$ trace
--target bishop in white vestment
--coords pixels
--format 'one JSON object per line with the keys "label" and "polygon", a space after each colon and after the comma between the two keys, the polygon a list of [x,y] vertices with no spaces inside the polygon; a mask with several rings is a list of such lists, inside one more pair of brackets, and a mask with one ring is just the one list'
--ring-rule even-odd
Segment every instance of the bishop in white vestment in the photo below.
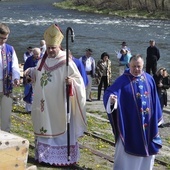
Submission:
{"label": "bishop in white vestment", "polygon": [[[66,52],[60,49],[60,45],[63,38],[63,35],[58,27],[54,23],[45,31],[44,36],[47,46],[47,55],[44,56],[44,58],[40,59],[36,67],[26,70],[24,74],[30,74],[33,80],[34,84],[33,86],[34,90],[34,99],[31,112],[34,130],[35,137],[36,147],[35,159],[39,162],[50,163],[48,164],[59,166],[64,166],[71,165],[77,162],[79,158],[79,151],[78,138],[84,135],[84,133],[86,130],[86,111],[85,107],[86,101],[85,86],[82,78],[74,62],[70,58],[68,66],[66,66]],[[68,160],[67,135],[67,111],[66,88],[66,83],[69,83],[71,88],[70,105],[69,107],[70,113],[70,160]]]}

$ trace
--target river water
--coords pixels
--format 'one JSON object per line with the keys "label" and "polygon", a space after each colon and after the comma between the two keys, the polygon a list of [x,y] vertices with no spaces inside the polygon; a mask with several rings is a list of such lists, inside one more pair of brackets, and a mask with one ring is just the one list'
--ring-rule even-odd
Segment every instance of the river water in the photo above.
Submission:
{"label": "river water", "polygon": [[[139,53],[146,57],[146,48],[148,47],[150,39],[155,39],[157,47],[160,49],[161,57],[158,63],[159,66],[170,67],[170,21],[164,20],[151,20],[137,19],[123,18],[105,15],[94,14],[90,13],[80,12],[73,10],[66,10],[54,7],[52,4],[54,2],[60,2],[56,0],[15,0],[11,1],[0,1],[0,21],[8,24],[11,30],[11,33],[8,40],[8,43],[13,45],[17,53],[20,62],[23,62],[23,54],[28,46],[32,46],[34,47],[39,46],[40,39],[43,39],[43,34],[46,28],[53,23],[58,23],[65,35],[67,27],[73,27],[75,35],[75,39],[74,43],[69,42],[69,46],[74,56],[79,57],[85,54],[85,49],[90,47],[93,51],[93,55],[97,62],[100,57],[101,53],[105,51],[109,53],[113,64],[117,68],[117,61],[115,53],[121,46],[121,41],[126,41],[131,50],[133,54]],[[65,38],[61,46],[66,47]]]}

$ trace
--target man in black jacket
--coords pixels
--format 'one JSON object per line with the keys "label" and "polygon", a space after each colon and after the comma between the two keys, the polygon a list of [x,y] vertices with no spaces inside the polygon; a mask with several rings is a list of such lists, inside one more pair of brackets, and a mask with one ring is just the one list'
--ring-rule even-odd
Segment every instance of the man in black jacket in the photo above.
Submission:
{"label": "man in black jacket", "polygon": [[146,65],[146,72],[150,74],[150,73],[152,69],[152,74],[154,75],[156,73],[157,69],[157,61],[158,61],[160,57],[160,53],[158,48],[155,46],[155,41],[153,40],[151,40],[149,41],[150,45],[147,49]]}

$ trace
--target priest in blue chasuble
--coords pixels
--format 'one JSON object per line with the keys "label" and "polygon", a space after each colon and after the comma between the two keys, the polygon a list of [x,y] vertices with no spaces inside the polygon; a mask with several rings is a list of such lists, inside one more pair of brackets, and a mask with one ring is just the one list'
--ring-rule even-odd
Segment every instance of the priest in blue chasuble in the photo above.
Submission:
{"label": "priest in blue chasuble", "polygon": [[154,163],[155,156],[159,151],[162,146],[161,137],[160,139],[159,133],[158,126],[161,122],[162,118],[162,112],[153,77],[143,71],[144,61],[141,55],[138,54],[131,57],[129,65],[129,69],[124,72],[121,76],[117,78],[113,84],[109,87],[106,90],[103,97],[104,105],[106,109],[115,137],[116,141],[116,149],[114,157],[114,170],[152,170]]}

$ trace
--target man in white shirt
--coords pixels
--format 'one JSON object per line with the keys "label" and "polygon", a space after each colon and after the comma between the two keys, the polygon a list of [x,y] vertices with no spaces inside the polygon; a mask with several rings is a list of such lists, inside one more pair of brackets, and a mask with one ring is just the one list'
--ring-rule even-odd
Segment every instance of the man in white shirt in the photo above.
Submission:
{"label": "man in white shirt", "polygon": [[93,57],[92,56],[92,50],[90,49],[86,49],[86,55],[82,56],[80,59],[80,60],[83,64],[85,68],[88,79],[88,85],[86,87],[86,100],[90,102],[92,101],[91,96],[92,79],[93,77],[94,79],[95,73],[95,61]]}

